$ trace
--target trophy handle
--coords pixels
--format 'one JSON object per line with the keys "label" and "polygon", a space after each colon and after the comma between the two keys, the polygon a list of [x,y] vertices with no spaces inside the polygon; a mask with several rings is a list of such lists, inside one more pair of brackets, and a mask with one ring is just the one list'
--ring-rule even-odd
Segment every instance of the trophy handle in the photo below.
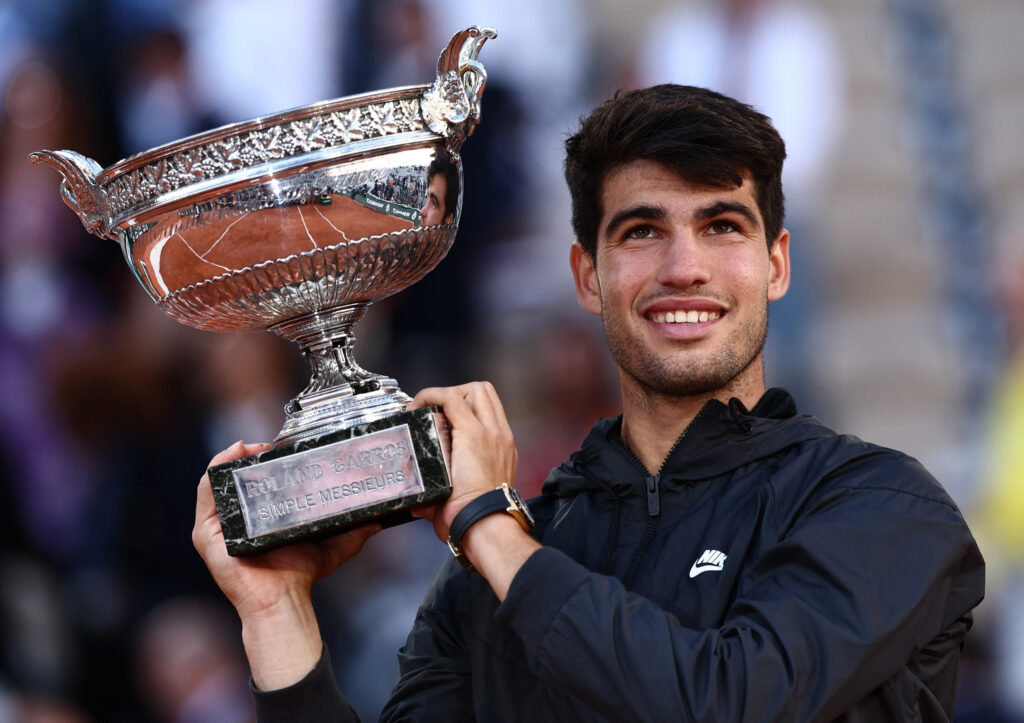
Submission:
{"label": "trophy handle", "polygon": [[87,230],[102,238],[107,238],[105,231],[108,218],[108,206],[106,196],[102,188],[96,183],[96,179],[102,170],[101,166],[95,161],[76,152],[67,150],[56,151],[40,150],[29,155],[29,162],[34,165],[42,163],[55,169],[63,178],[60,188],[61,195],[66,204],[76,213]]}
{"label": "trophy handle", "polygon": [[439,57],[435,81],[421,99],[422,114],[429,128],[445,138],[448,152],[456,158],[463,142],[473,131],[480,118],[480,101],[486,84],[487,74],[482,64],[477,60],[480,50],[487,39],[497,37],[496,30],[474,26],[455,34]]}

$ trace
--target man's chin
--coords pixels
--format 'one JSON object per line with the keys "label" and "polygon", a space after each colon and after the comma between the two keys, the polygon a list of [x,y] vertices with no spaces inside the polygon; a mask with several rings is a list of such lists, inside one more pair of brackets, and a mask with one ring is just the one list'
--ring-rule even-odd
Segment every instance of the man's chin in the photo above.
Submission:
{"label": "man's chin", "polygon": [[720,396],[743,382],[752,373],[757,374],[756,364],[761,354],[755,354],[749,359],[742,359],[730,356],[712,358],[691,358],[677,361],[670,366],[661,359],[630,359],[628,368],[623,366],[623,371],[648,393],[659,396],[679,399],[698,397]]}
{"label": "man's chin", "polygon": [[683,379],[675,378],[658,378],[643,380],[638,380],[648,393],[656,396],[682,399],[713,396],[730,384],[732,380],[727,378],[688,377]]}

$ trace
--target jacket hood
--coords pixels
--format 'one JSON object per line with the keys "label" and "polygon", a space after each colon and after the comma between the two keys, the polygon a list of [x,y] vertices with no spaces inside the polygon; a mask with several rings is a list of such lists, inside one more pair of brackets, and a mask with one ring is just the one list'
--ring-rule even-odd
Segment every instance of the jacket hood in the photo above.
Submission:
{"label": "jacket hood", "polygon": [[[712,478],[773,455],[793,445],[815,439],[833,436],[833,432],[811,416],[798,414],[795,402],[785,389],[769,389],[749,412],[736,397],[727,404],[713,399],[706,404],[676,442],[663,464],[659,474],[664,481],[687,482]],[[600,419],[585,439],[580,449],[550,475],[543,488],[544,493],[559,496],[570,496],[589,489],[603,489],[616,496],[626,493],[634,485],[638,475],[644,478],[648,474],[634,454],[627,448],[620,435],[622,417]]]}

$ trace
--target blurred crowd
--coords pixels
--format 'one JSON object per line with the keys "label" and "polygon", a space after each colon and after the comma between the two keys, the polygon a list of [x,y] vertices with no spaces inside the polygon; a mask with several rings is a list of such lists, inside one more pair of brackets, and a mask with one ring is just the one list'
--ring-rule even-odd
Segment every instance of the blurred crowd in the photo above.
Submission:
{"label": "blurred crowd", "polygon": [[[120,158],[195,132],[332,97],[432,80],[438,53],[455,30],[474,24],[495,26],[500,36],[480,53],[489,74],[481,124],[463,149],[466,183],[460,230],[450,254],[424,281],[373,308],[356,329],[361,366],[396,377],[406,391],[486,377],[496,383],[516,432],[520,461],[518,485],[527,496],[538,493],[548,471],[573,451],[595,418],[619,413],[614,374],[598,324],[576,306],[568,269],[569,211],[561,176],[561,142],[578,117],[617,88],[667,81],[709,86],[751,102],[773,118],[787,142],[787,225],[794,237],[794,286],[772,311],[768,382],[792,389],[803,408],[840,427],[844,400],[819,369],[823,299],[833,297],[830,250],[829,182],[843,162],[845,125],[855,118],[858,43],[843,42],[842,20],[915,0],[882,2],[838,16],[821,3],[792,0],[485,1],[417,0],[0,0],[0,723],[158,722],[193,723],[248,721],[252,716],[237,623],[190,544],[195,486],[211,455],[237,440],[269,441],[283,424],[283,406],[309,379],[297,349],[271,334],[231,335],[193,331],[166,318],[136,285],[115,244],[89,236],[58,196],[58,176],[25,160],[34,149],[73,149],[108,166]],[[977,432],[950,470],[970,469],[948,484],[969,518],[990,564],[989,595],[964,655],[958,720],[1024,722],[1024,524],[1024,239],[1010,234],[993,251],[979,284],[992,291],[991,306],[980,310],[1002,330],[997,343],[976,351],[994,371],[980,387],[987,403],[957,410]],[[374,719],[398,672],[395,657],[420,599],[447,551],[424,522],[390,529],[317,589],[320,616],[341,684],[365,719]],[[946,4],[922,0],[919,6],[941,14]]]}

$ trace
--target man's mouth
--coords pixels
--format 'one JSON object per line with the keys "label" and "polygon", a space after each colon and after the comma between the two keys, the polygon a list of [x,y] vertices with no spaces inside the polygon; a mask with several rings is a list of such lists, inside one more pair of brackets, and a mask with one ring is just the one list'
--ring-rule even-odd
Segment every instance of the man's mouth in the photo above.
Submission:
{"label": "man's mouth", "polygon": [[680,310],[664,312],[660,311],[649,314],[649,318],[657,323],[693,324],[716,320],[720,318],[722,312],[714,311],[700,311],[699,310]]}

